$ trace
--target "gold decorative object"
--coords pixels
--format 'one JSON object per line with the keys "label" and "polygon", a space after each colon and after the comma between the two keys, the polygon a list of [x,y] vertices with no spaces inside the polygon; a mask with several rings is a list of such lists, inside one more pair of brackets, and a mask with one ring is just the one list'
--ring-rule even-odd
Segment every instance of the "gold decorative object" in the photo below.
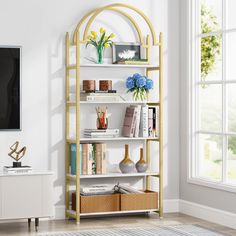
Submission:
{"label": "gold decorative object", "polygon": [[119,167],[122,173],[130,173],[134,172],[134,166],[135,166],[133,161],[129,158],[129,149],[128,151],[129,145],[127,144],[125,144],[125,155],[123,160],[119,163]]}
{"label": "gold decorative object", "polygon": [[26,151],[26,147],[25,146],[20,149],[18,149],[19,143],[17,140],[11,147],[10,145],[10,149],[11,151],[7,154],[17,162],[13,162],[13,167],[20,167],[21,165],[20,161],[18,164],[18,161],[24,156]]}
{"label": "gold decorative object", "polygon": [[144,159],[143,150],[143,148],[140,148],[140,160],[136,163],[135,168],[136,166],[137,172],[143,173],[141,172],[146,172],[147,168],[148,168],[148,164],[147,163]]}

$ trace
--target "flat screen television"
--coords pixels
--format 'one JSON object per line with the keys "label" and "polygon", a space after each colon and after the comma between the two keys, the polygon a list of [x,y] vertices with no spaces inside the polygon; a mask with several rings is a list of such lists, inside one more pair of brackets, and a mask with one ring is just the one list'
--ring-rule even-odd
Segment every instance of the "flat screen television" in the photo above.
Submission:
{"label": "flat screen television", "polygon": [[21,96],[20,92],[21,84],[21,47],[8,47],[0,46],[0,130],[21,130]]}

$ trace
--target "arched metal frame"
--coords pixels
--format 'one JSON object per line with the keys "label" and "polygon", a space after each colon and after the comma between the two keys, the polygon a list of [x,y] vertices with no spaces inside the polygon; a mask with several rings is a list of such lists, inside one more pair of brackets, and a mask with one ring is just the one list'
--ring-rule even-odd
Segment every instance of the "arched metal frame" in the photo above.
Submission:
{"label": "arched metal frame", "polygon": [[[75,218],[78,224],[80,221],[80,197],[76,198],[76,213],[75,215],[68,211],[69,207],[69,184],[72,179],[68,175],[69,170],[70,143],[76,143],[76,163],[80,163],[80,86],[80,48],[81,44],[85,44],[87,41],[87,36],[92,24],[98,15],[105,11],[113,11],[118,13],[125,17],[130,21],[137,32],[140,44],[146,49],[146,57],[150,63],[150,51],[151,40],[153,46],[159,46],[159,65],[146,67],[145,72],[146,76],[150,76],[152,71],[159,71],[159,102],[146,103],[149,105],[159,106],[159,139],[146,139],[145,143],[146,145],[146,159],[150,168],[150,141],[158,141],[159,143],[159,196],[159,208],[157,211],[162,218],[163,214],[163,45],[162,32],[159,36],[159,42],[157,42],[156,34],[153,26],[151,22],[145,14],[137,8],[130,5],[120,3],[116,3],[95,9],[89,12],[83,17],[81,19],[75,28],[71,42],[68,31],[66,34],[66,76],[65,74],[66,82],[65,90],[66,96],[66,133],[65,131],[66,145],[65,151],[66,157],[65,165],[66,173],[65,200],[66,210],[66,217]],[[139,26],[131,16],[119,8],[123,8],[132,10],[143,18],[149,28],[151,35],[147,35],[145,42],[143,35]],[[70,106],[76,106],[76,140],[70,140],[69,133],[69,114]],[[76,103],[71,103],[69,99],[69,87],[70,69],[76,70]],[[76,65],[74,66],[70,65],[70,56],[69,50],[72,45],[76,45]],[[80,165],[76,165],[76,195],[80,196]],[[82,25],[87,21],[83,34],[83,38],[80,40],[80,32]],[[150,190],[150,176],[146,176],[146,188]]]}
{"label": "arched metal frame", "polygon": [[126,4],[118,3],[114,3],[116,4],[111,4],[104,7],[98,8],[94,10],[91,11],[84,16],[77,25],[73,35],[73,43],[76,43],[76,37],[77,33],[80,29],[83,23],[89,18],[89,19],[86,25],[83,36],[83,40],[85,41],[88,35],[88,32],[92,24],[97,16],[103,12],[109,10],[118,12],[128,19],[135,27],[139,36],[140,43],[143,45],[143,39],[141,31],[137,24],[132,17],[131,17],[125,12],[118,9],[119,7],[133,10],[135,12],[142,17],[149,27],[152,37],[152,45],[154,46],[158,45],[154,28],[151,22],[147,16],[141,11],[137,8],[133,6]]}

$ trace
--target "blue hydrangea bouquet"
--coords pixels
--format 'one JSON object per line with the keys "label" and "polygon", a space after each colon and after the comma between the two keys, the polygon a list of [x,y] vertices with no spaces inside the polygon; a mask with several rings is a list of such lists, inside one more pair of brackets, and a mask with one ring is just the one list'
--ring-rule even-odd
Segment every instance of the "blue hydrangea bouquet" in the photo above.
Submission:
{"label": "blue hydrangea bouquet", "polygon": [[147,99],[147,94],[153,87],[153,80],[152,80],[149,78],[138,73],[135,73],[134,75],[127,78],[126,82],[126,86],[128,90],[127,92],[131,92],[133,93],[133,97],[135,101],[139,100],[143,100],[142,101]]}

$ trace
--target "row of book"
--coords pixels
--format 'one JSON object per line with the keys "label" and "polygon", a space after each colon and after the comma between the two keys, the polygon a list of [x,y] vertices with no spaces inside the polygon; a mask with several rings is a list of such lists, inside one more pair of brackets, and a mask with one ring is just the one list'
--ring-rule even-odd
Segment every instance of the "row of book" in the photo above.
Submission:
{"label": "row of book", "polygon": [[[107,173],[107,169],[106,160],[107,159],[106,152],[106,144],[102,143],[82,143],[84,144],[80,144],[80,175],[88,175],[105,174]],[[70,153],[70,172],[72,175],[76,175],[76,144],[71,144]]]}
{"label": "row of book", "polygon": [[132,105],[126,108],[126,109],[124,121],[123,125],[122,134],[125,137],[158,137],[158,126],[159,112],[159,108],[156,106],[150,106],[144,105],[146,106],[136,105]]}

